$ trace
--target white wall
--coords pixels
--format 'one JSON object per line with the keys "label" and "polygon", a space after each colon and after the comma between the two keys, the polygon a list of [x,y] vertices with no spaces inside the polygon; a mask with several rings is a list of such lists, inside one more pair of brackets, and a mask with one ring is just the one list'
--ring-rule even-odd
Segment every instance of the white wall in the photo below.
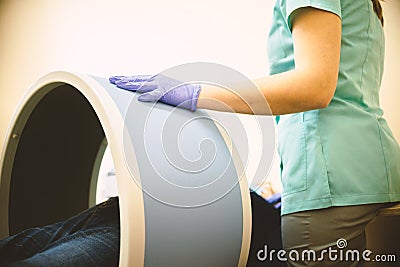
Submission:
{"label": "white wall", "polygon": [[[18,102],[32,83],[41,76],[53,70],[70,70],[106,77],[113,74],[129,74],[154,73],[178,64],[196,61],[208,61],[227,65],[253,78],[267,74],[267,60],[266,41],[271,18],[273,0],[234,1],[230,0],[204,0],[200,1],[180,0],[163,1],[159,0],[142,1],[104,0],[0,0],[0,152],[2,148],[7,127]],[[388,119],[397,139],[400,140],[400,109],[396,102],[400,99],[399,83],[397,79],[400,66],[400,53],[397,48],[400,40],[400,32],[397,27],[400,23],[400,0],[387,0],[384,4],[386,19],[387,48],[386,69],[382,92],[382,102]],[[276,166],[273,173],[277,174]]]}
{"label": "white wall", "polygon": [[400,52],[399,48],[400,40],[400,31],[399,27],[400,23],[400,0],[387,0],[382,3],[384,9],[385,23],[386,46],[385,69],[381,92],[381,104],[385,112],[385,116],[387,119],[397,140],[400,141],[400,104],[399,106],[400,98]]}

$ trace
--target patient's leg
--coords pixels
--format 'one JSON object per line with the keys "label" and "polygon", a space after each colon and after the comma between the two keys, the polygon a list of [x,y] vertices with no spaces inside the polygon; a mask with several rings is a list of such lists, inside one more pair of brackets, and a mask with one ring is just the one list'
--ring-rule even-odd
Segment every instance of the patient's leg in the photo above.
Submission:
{"label": "patient's leg", "polygon": [[118,198],[110,198],[110,199],[71,218],[64,221],[43,227],[28,229],[16,235],[10,237],[4,240],[0,241],[0,260],[1,266],[6,266],[6,262],[11,266],[99,266],[117,266],[119,255],[119,213]]}

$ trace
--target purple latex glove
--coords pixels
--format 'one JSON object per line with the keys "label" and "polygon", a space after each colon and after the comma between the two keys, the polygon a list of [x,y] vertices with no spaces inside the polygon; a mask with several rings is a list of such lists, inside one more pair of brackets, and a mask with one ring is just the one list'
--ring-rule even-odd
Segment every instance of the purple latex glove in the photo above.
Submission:
{"label": "purple latex glove", "polygon": [[122,89],[123,89],[136,92],[146,92],[150,91],[154,89],[148,87],[142,88],[141,89],[142,85],[152,80],[153,76],[154,75],[137,75],[133,76],[111,76],[109,79],[110,83],[114,84],[118,87]]}
{"label": "purple latex glove", "polygon": [[277,207],[277,209],[281,207],[281,193],[276,193],[274,194],[265,200],[270,204],[273,204],[276,209]]}
{"label": "purple latex glove", "polygon": [[154,102],[159,101],[170,105],[188,109],[192,111],[195,111],[197,107],[197,101],[202,87],[198,84],[186,84],[179,82],[179,81],[161,74],[153,76],[149,75],[123,76],[114,76],[110,77],[109,81],[118,87],[126,90],[144,93],[138,97],[138,101],[149,102]]}

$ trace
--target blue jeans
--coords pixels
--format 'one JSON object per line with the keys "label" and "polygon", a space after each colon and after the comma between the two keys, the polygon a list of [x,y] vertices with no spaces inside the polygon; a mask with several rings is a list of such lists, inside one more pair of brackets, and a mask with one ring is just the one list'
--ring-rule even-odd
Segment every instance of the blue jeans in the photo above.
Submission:
{"label": "blue jeans", "polygon": [[28,229],[6,239],[0,241],[0,266],[4,267],[57,266],[70,267],[87,266],[118,266],[119,260],[119,245],[120,239],[119,212],[118,197],[110,199],[75,216],[64,221],[43,227]]}

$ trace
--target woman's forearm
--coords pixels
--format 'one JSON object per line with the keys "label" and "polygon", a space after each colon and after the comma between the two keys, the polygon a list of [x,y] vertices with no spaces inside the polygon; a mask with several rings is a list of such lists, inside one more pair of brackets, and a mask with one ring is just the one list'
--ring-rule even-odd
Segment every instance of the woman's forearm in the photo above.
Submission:
{"label": "woman's forearm", "polygon": [[253,80],[254,86],[248,86],[249,83],[236,83],[231,90],[214,85],[203,85],[198,102],[198,108],[202,108],[230,112],[260,115],[279,115],[300,112],[315,109],[323,108],[327,106],[332,96],[332,88],[326,88],[332,85],[321,83],[320,78],[294,70]]}

